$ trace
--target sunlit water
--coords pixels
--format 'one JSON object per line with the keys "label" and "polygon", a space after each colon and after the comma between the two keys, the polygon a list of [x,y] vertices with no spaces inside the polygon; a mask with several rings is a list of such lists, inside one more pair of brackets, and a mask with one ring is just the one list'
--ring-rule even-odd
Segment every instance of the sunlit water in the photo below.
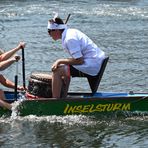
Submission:
{"label": "sunlit water", "polygon": [[[148,0],[94,0],[90,1],[86,0],[68,1],[69,0],[50,1],[44,0],[38,1],[22,0],[16,1],[4,0],[0,0],[0,48],[7,50],[17,45],[19,41],[25,41],[27,44],[25,51],[25,59],[26,83],[28,83],[28,79],[32,72],[37,71],[50,71],[51,65],[57,58],[69,57],[62,49],[61,41],[54,42],[47,34],[47,21],[52,18],[55,12],[59,12],[60,16],[65,19],[70,12],[71,16],[68,22],[69,27],[77,28],[86,33],[89,37],[93,39],[95,43],[109,55],[110,59],[101,82],[100,88],[97,91],[104,91],[127,92],[131,91],[140,92],[147,92],[148,84],[148,78],[147,74],[148,70],[148,53],[147,49],[148,45]],[[64,116],[37,117],[35,116],[19,117],[14,107],[14,114],[9,118],[0,118],[0,147],[3,148],[27,148],[34,148],[41,147],[45,148],[54,147],[58,148],[81,147],[121,147],[146,148],[148,144],[148,120],[147,116],[134,117],[119,119],[121,118],[111,117],[107,118],[80,116]],[[75,91],[90,91],[89,85],[85,79],[80,79],[74,78],[71,83],[70,90]],[[13,80],[16,73],[16,67],[15,64],[1,73],[5,74],[9,79]],[[20,61],[19,68],[19,83],[22,84],[22,65]],[[21,55],[21,51],[17,54]]]}

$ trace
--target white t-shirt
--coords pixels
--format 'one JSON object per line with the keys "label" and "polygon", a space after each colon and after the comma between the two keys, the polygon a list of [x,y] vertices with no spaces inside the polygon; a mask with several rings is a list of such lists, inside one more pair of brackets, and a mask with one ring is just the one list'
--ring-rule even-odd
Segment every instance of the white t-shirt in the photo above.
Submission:
{"label": "white t-shirt", "polygon": [[82,57],[84,58],[84,63],[81,65],[71,65],[80,71],[87,74],[94,76],[99,72],[102,62],[105,57],[105,53],[100,49],[97,46],[89,37],[80,31],[76,29],[74,29],[68,28],[67,30],[66,28],[62,34],[62,44],[64,49],[70,54],[72,58],[76,59]]}

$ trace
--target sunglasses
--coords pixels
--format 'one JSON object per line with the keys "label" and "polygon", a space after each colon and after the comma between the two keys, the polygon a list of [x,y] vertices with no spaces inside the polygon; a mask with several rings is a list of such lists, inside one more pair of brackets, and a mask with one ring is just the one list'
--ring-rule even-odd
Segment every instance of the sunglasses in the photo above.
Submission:
{"label": "sunglasses", "polygon": [[52,31],[55,31],[55,29],[48,29],[48,31],[49,35]]}

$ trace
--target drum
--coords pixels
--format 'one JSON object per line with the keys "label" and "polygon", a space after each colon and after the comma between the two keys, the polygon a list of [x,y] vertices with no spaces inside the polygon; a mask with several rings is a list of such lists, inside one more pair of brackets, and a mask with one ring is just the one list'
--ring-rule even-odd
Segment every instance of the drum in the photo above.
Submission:
{"label": "drum", "polygon": [[51,98],[52,96],[52,76],[49,74],[41,72],[36,72],[32,73],[29,79],[28,89],[28,93],[35,96],[46,98]]}

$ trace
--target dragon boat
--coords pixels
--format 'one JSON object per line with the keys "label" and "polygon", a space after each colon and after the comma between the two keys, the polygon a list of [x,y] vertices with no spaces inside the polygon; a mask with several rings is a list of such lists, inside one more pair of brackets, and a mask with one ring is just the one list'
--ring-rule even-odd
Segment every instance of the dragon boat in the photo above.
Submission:
{"label": "dragon boat", "polygon": [[[22,92],[17,92],[17,101],[21,101],[20,102],[16,109],[19,116],[35,115],[38,116],[61,115],[97,115],[111,113],[120,113],[124,112],[141,113],[148,114],[148,93],[122,92],[97,92],[101,79],[108,61],[109,57],[106,57],[103,62],[100,70],[97,76],[89,77],[85,76],[88,80],[91,90],[91,92],[68,92],[67,97],[56,98],[52,98],[51,89],[50,84],[51,86],[51,76],[43,74],[35,74],[30,76],[28,88],[29,92],[23,93],[24,98],[19,97]],[[9,91],[5,91],[6,101],[10,103],[16,102],[16,92]],[[0,116],[10,116],[12,112],[4,108],[0,107]],[[85,75],[79,75],[82,77]]]}
{"label": "dragon boat", "polygon": [[[21,116],[34,115],[39,116],[60,115],[77,115],[81,114],[86,115],[92,115],[108,113],[121,112],[139,112],[148,114],[148,93],[134,93],[132,92],[128,93],[124,93],[100,92],[96,92],[92,97],[92,93],[84,93],[78,92],[76,93],[72,92],[67,94],[69,95],[65,98],[59,98],[61,99],[53,98],[43,98],[31,99],[26,97],[25,99],[21,101],[17,108],[18,115]],[[7,99],[6,101],[10,103],[14,102],[14,92],[5,92]],[[0,116],[6,115],[11,115],[11,111],[8,110],[4,108],[0,107]]]}

